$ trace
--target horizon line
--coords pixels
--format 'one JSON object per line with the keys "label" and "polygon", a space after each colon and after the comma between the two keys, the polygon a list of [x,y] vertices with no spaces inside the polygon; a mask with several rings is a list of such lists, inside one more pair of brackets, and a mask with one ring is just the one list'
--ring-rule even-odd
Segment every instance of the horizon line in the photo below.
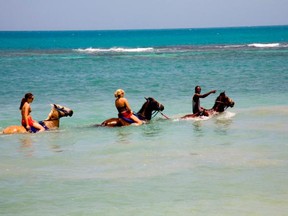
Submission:
{"label": "horizon line", "polygon": [[79,30],[75,29],[62,29],[64,30],[56,29],[46,30],[42,29],[36,30],[0,30],[0,32],[53,32],[61,32],[68,31],[66,32],[73,31],[141,31],[146,30],[144,31],[155,30],[179,30],[184,29],[182,30],[189,29],[216,29],[235,28],[244,28],[263,27],[279,27],[284,26],[282,27],[288,26],[288,24],[280,24],[278,25],[249,25],[231,26],[205,27],[185,27],[165,28],[146,28],[140,29],[142,28],[126,29],[83,29]]}

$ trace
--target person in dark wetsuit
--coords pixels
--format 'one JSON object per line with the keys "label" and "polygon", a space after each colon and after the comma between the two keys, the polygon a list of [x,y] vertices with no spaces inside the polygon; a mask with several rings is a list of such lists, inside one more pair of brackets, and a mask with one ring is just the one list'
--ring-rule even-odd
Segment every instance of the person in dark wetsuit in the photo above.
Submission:
{"label": "person in dark wetsuit", "polygon": [[201,94],[201,88],[200,86],[196,86],[195,89],[195,93],[192,98],[192,108],[193,114],[195,114],[199,116],[203,116],[201,115],[207,116],[209,115],[207,111],[208,110],[206,110],[202,107],[200,105],[200,98],[204,98],[211,94],[212,93],[216,93],[216,90],[211,90],[211,91],[201,95],[200,92]]}
{"label": "person in dark wetsuit", "polygon": [[119,89],[115,91],[114,95],[116,99],[115,100],[115,105],[118,111],[118,115],[120,118],[123,117],[128,119],[132,119],[137,125],[141,125],[143,123],[138,117],[134,115],[131,109],[127,99],[125,98],[124,97],[125,93],[124,90],[120,89]]}

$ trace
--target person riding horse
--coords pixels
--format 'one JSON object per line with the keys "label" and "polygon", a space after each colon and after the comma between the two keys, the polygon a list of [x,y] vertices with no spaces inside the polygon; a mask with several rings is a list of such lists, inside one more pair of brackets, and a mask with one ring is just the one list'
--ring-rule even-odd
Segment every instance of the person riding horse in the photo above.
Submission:
{"label": "person riding horse", "polygon": [[115,100],[115,105],[118,111],[118,114],[119,118],[127,119],[131,119],[132,121],[136,123],[136,125],[140,125],[143,123],[138,117],[134,115],[129,104],[128,100],[125,98],[124,97],[125,93],[124,90],[120,89],[119,89],[115,91],[114,95],[116,99]]}
{"label": "person riding horse", "polygon": [[204,94],[200,94],[201,92],[201,88],[200,86],[196,86],[195,89],[195,93],[192,98],[192,108],[193,114],[197,115],[198,116],[207,116],[209,115],[207,111],[207,110],[200,106],[200,98],[204,98],[211,94],[212,93],[216,93],[216,90],[213,90]]}
{"label": "person riding horse", "polygon": [[26,128],[27,131],[30,131],[32,127],[36,128],[39,132],[45,131],[45,128],[32,118],[31,114],[32,110],[30,105],[33,101],[34,99],[34,95],[31,93],[26,93],[24,97],[22,98],[19,109],[20,109],[22,118],[21,123],[24,128]]}
{"label": "person riding horse", "polygon": [[[141,121],[148,122],[160,112],[163,116],[162,111],[164,110],[164,106],[153,98],[151,97],[146,98],[145,96],[145,102],[137,113],[133,113],[133,115],[137,116]],[[97,127],[99,126],[110,127],[118,127],[131,125],[134,121],[130,119],[123,117],[123,113],[122,112],[118,115],[121,117],[115,118],[111,118],[106,120],[99,125],[99,124],[94,125]]]}
{"label": "person riding horse", "polygon": [[[216,98],[214,106],[210,109],[205,109],[205,116],[210,117],[214,116],[215,115],[223,112],[229,107],[234,107],[235,103],[233,100],[226,95],[225,91],[223,92],[221,92],[217,98]],[[199,111],[198,113],[188,114],[184,116],[181,117],[181,119],[184,119],[201,117],[204,115],[199,115]]]}

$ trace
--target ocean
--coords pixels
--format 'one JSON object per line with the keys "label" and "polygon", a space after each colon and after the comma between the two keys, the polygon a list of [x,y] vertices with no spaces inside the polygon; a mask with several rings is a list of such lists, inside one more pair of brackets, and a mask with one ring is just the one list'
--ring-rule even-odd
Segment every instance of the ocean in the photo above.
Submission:
{"label": "ocean", "polygon": [[[284,216],[288,215],[288,133],[288,26],[182,29],[90,31],[31,31],[0,32],[0,131],[10,125],[20,125],[21,116],[19,110],[20,102],[25,93],[32,92],[36,98],[31,105],[33,118],[40,121],[47,117],[53,103],[64,105],[74,110],[73,117],[62,118],[59,129],[36,134],[0,135],[0,214],[7,216],[95,215],[108,216],[135,215],[140,216],[211,215],[228,216],[271,215]],[[114,91],[120,88],[124,89],[132,109],[137,112],[145,101],[144,97],[153,97],[165,106],[164,113],[169,119],[159,114],[145,125],[116,128],[93,127],[109,118],[118,116],[114,103]],[[196,85],[200,85],[203,93],[216,89],[216,93],[201,100],[201,105],[211,109],[217,96],[223,91],[235,101],[235,106],[212,118],[181,120],[180,117],[192,112],[191,100]]]}

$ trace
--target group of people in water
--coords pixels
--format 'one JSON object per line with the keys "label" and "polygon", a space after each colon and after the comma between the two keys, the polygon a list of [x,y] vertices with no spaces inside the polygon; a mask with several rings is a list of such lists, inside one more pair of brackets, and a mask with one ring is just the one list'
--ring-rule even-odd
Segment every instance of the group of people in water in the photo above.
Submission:
{"label": "group of people in water", "polygon": [[[23,127],[25,127],[27,131],[30,131],[31,127],[38,129],[40,133],[41,132],[45,130],[45,128],[32,118],[31,113],[32,110],[30,105],[33,101],[35,96],[31,93],[26,93],[24,97],[22,98],[21,103],[19,109],[20,109],[22,118],[21,123]],[[128,101],[125,97],[125,93],[123,89],[119,89],[115,91],[114,95],[116,99],[115,100],[115,106],[118,111],[118,117],[120,118],[131,119],[137,125],[141,125],[143,122],[135,115],[134,115],[132,110]],[[195,87],[195,92],[192,98],[192,108],[193,114],[195,114],[198,116],[208,116],[206,109],[200,106],[200,98],[204,98],[213,93],[213,94],[216,93],[216,90],[212,90],[204,94],[201,94],[201,89],[200,85]]]}

